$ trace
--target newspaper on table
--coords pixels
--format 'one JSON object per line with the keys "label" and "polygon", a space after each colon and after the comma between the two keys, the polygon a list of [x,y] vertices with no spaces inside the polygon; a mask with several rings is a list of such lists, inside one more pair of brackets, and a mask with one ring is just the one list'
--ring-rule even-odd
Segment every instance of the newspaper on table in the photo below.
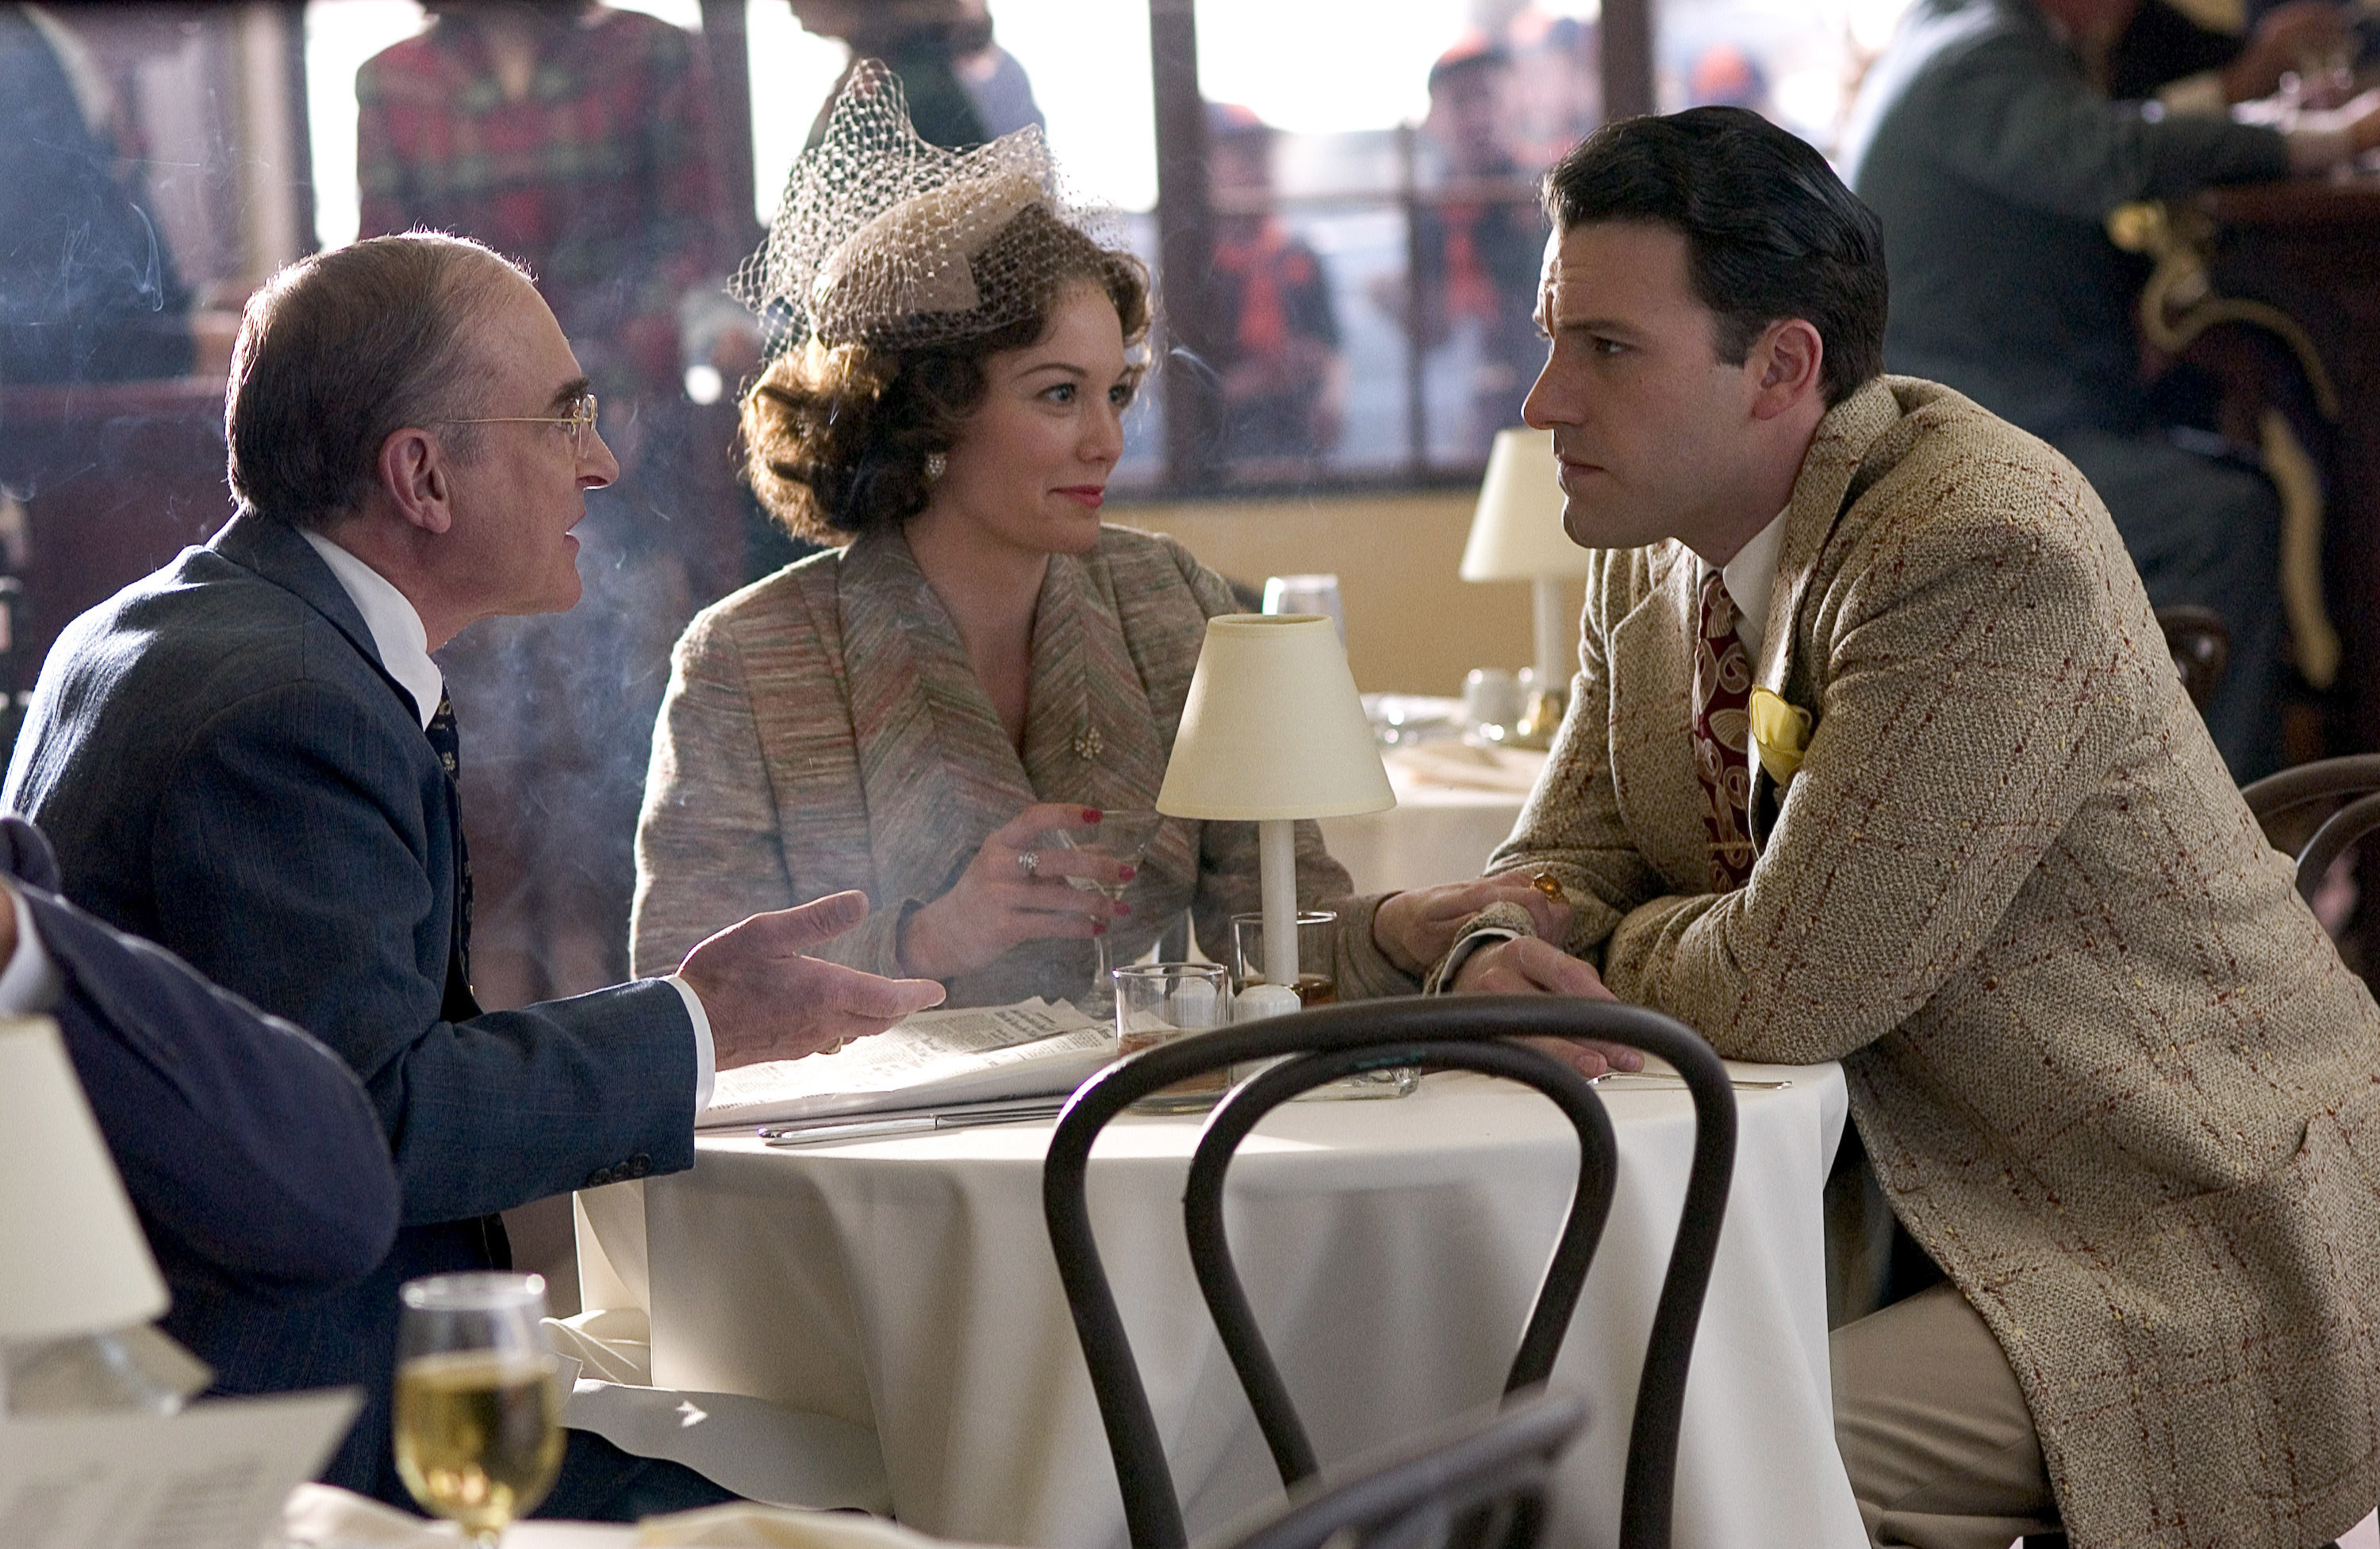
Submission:
{"label": "newspaper on table", "polygon": [[836,1053],[744,1067],[718,1073],[710,1105],[700,1116],[699,1129],[722,1130],[809,1119],[1066,1094],[1119,1056],[1113,1028],[1084,1014],[1067,1001],[1037,998],[1009,1006],[930,1010],[911,1016],[882,1034],[856,1040]]}

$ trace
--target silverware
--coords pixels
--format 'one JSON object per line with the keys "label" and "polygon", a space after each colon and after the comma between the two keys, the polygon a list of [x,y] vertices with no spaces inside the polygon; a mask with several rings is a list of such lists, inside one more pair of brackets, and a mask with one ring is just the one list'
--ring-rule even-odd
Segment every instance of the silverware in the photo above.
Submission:
{"label": "silverware", "polygon": [[[1596,1085],[1616,1083],[1626,1083],[1666,1089],[1686,1089],[1687,1083],[1682,1077],[1658,1073],[1608,1071],[1602,1075],[1591,1078],[1589,1083]],[[1794,1084],[1791,1079],[1758,1080],[1730,1079],[1730,1085],[1738,1091],[1779,1091],[1791,1088]]]}

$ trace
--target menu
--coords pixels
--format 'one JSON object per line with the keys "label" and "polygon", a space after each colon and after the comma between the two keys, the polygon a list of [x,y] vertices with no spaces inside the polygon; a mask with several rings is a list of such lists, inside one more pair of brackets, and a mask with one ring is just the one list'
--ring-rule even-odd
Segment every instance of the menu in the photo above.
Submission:
{"label": "menu", "polygon": [[314,1472],[343,1435],[360,1400],[355,1389],[342,1389],[299,1395],[222,1399],[190,1406],[177,1414],[114,1413],[80,1416],[0,1418],[0,1545],[73,1549],[251,1549],[270,1536],[277,1540],[284,1502],[293,1488]]}
{"label": "menu", "polygon": [[930,1010],[915,1015],[880,1035],[856,1040],[834,1054],[764,1063],[720,1072],[699,1128],[719,1130],[828,1116],[1066,1094],[1119,1056],[1112,1028],[1086,1015],[1068,1002],[1033,998],[1011,1006]]}

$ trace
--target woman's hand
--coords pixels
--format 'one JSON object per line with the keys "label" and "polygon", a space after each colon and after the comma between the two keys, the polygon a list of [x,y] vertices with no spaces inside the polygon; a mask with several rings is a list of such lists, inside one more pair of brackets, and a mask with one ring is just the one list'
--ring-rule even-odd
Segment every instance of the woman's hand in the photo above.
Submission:
{"label": "woman's hand", "polygon": [[1531,873],[1515,870],[1474,880],[1400,892],[1383,901],[1375,914],[1372,932],[1376,945],[1402,971],[1415,975],[1426,972],[1449,951],[1459,930],[1470,918],[1495,902],[1515,902],[1529,911],[1538,938],[1558,944],[1566,938],[1573,912],[1566,902],[1538,889]]}
{"label": "woman's hand", "polygon": [[986,965],[1024,941],[1052,938],[1087,938],[1105,933],[1110,920],[1130,915],[1130,906],[1096,891],[1069,885],[1068,877],[1111,887],[1130,880],[1135,870],[1093,850],[1065,848],[1055,835],[1098,825],[1100,810],[1070,804],[1035,804],[988,838],[952,889],[909,915],[898,944],[903,973],[942,981]]}

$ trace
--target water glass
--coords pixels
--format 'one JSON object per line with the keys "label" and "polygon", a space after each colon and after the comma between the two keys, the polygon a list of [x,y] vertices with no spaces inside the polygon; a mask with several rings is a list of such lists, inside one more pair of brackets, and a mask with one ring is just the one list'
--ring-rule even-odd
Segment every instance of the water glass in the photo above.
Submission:
{"label": "water glass", "polygon": [[1316,614],[1330,619],[1343,647],[1346,635],[1339,577],[1336,574],[1305,574],[1269,576],[1264,587],[1262,612],[1274,615]]}
{"label": "water glass", "polygon": [[545,1288],[541,1276],[490,1272],[430,1277],[404,1284],[395,1404],[395,1460],[400,1476],[416,1501],[431,1514],[455,1521],[478,1549],[492,1549],[511,1522],[537,1507],[559,1473],[564,1449],[557,1364],[544,1334]]}
{"label": "water glass", "polygon": [[[1115,1019],[1121,1052],[1127,1055],[1228,1024],[1230,987],[1222,964],[1156,962],[1114,969]],[[1183,1112],[1209,1107],[1229,1087],[1229,1069],[1220,1068],[1168,1087],[1134,1106],[1137,1111]]]}
{"label": "water glass", "polygon": [[[1337,915],[1330,911],[1302,911],[1297,917],[1297,970],[1293,986],[1303,1009],[1335,1003],[1338,999]],[[1359,1073],[1327,1083],[1302,1095],[1297,1100],[1341,1100],[1402,1097],[1416,1090],[1420,1072],[1409,1067]],[[1265,970],[1261,913],[1232,915],[1234,986],[1280,981]],[[1253,1063],[1233,1072],[1239,1079],[1253,1075],[1260,1066]]]}

